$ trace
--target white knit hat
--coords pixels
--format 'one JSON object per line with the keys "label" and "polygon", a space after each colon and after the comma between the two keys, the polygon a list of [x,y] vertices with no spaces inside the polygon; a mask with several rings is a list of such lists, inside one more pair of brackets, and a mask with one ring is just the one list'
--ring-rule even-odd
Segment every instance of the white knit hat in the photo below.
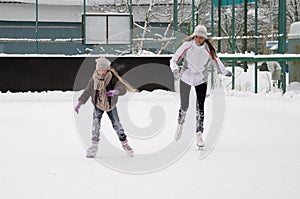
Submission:
{"label": "white knit hat", "polygon": [[103,57],[101,57],[95,60],[96,64],[96,70],[107,70],[111,68],[111,65],[110,67],[111,62],[107,59]]}
{"label": "white knit hat", "polygon": [[203,37],[203,38],[207,39],[207,29],[206,27],[202,25],[197,25],[199,26],[196,26],[192,35],[192,37],[197,36]]}

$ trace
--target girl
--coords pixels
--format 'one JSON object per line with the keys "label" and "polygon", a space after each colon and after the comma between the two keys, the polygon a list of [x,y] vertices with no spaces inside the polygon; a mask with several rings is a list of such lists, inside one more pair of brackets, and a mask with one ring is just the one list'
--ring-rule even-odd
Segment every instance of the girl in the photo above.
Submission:
{"label": "girl", "polygon": [[[86,153],[86,158],[93,158],[96,156],[98,149],[98,145],[100,133],[100,124],[103,113],[106,112],[108,116],[112,123],[112,125],[118,136],[124,150],[131,156],[134,154],[133,149],[129,146],[127,138],[123,128],[120,122],[116,106],[118,96],[126,94],[126,90],[131,91],[136,91],[129,85],[118,75],[116,71],[111,68],[111,64],[109,60],[105,58],[97,58],[96,61],[96,69],[79,99],[78,98],[78,103],[75,108],[75,111],[78,113],[81,105],[86,103],[90,96],[91,100],[94,106],[93,118],[92,131],[92,145],[88,149]],[[121,84],[117,83],[119,80]]]}
{"label": "girl", "polygon": [[[175,140],[177,141],[180,139],[182,132],[183,124],[185,121],[186,112],[189,106],[189,97],[191,86],[195,87],[197,99],[196,133],[197,137],[197,147],[204,147],[205,145],[202,136],[203,131],[204,113],[204,104],[206,95],[208,74],[208,69],[210,62],[217,68],[218,72],[226,76],[232,76],[231,72],[227,70],[216,54],[216,51],[211,42],[207,38],[207,31],[206,27],[202,25],[198,25],[195,29],[192,35],[187,38],[184,42],[177,50],[170,61],[170,66],[173,73],[175,79],[180,79],[180,92],[181,106],[179,110],[178,123],[175,136]],[[178,65],[182,58],[184,58],[183,66],[181,69]]]}

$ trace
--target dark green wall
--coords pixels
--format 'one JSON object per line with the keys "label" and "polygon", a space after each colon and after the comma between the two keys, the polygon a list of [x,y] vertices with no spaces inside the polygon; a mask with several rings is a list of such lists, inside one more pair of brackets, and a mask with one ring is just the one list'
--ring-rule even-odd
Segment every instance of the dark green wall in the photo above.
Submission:
{"label": "dark green wall", "polygon": [[[38,31],[38,36],[40,39],[51,38],[52,40],[57,39],[61,39],[82,38],[82,32],[81,23],[54,22],[39,22]],[[36,37],[36,33],[35,22],[18,22],[0,21],[0,38],[35,39]],[[82,42],[80,41],[75,43],[68,42],[60,43],[48,43],[40,42],[38,45],[38,54],[79,54],[78,50],[82,50]],[[36,47],[36,42],[6,42],[4,41],[0,43],[0,53],[15,54],[31,54],[37,52]]]}
{"label": "dark green wall", "polygon": [[[66,22],[39,22],[38,27],[38,39],[51,39],[51,42],[39,42],[38,44],[34,41],[29,42],[23,41],[13,41],[15,42],[0,41],[0,53],[11,54],[64,54],[68,55],[83,54],[83,41],[63,42],[54,42],[55,39],[78,39],[82,38],[82,26],[81,22],[76,23]],[[0,38],[32,39],[36,39],[36,31],[35,22],[24,22],[4,21],[0,21]],[[87,53],[98,54],[114,54],[118,55],[122,54],[128,54],[130,51],[130,45],[86,45]],[[146,36],[149,37],[157,38],[154,33],[164,35],[165,27],[169,24],[159,23],[151,23],[150,26],[158,29],[152,30],[151,34]],[[156,53],[161,46],[161,43],[146,41],[144,43],[143,49]],[[142,30],[136,27],[133,32],[133,38],[140,37],[142,34]],[[187,34],[189,26],[187,24],[186,29],[179,30],[184,34]],[[162,53],[169,54],[173,52],[166,50]],[[139,46],[133,43],[133,51],[136,51],[135,46]],[[143,22],[138,24],[143,25]],[[170,45],[171,46],[173,45],[172,41]],[[167,36],[171,36],[171,33]]]}

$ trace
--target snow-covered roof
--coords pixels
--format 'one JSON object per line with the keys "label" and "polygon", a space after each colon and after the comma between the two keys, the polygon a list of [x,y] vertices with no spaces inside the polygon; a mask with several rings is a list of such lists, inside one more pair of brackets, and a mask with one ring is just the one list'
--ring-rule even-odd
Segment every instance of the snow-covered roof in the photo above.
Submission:
{"label": "snow-covered roof", "polygon": [[[83,5],[84,0],[38,0],[38,3],[41,5]],[[93,5],[97,4],[102,5],[116,5],[125,4],[126,2],[126,0],[86,0],[86,5]],[[36,0],[0,0],[0,3],[20,3],[35,4],[36,2]],[[133,0],[132,3],[136,5],[137,4],[149,4],[149,0]],[[158,3],[161,4],[173,4],[173,0],[162,0]],[[183,2],[187,3],[185,4],[189,4],[192,2],[189,0],[178,0],[178,3]],[[199,1],[195,0],[195,4],[196,3]]]}
{"label": "snow-covered roof", "polygon": [[300,22],[295,22],[291,24],[290,31],[289,39],[299,39],[300,37]]}
{"label": "snow-covered roof", "polygon": [[[38,0],[38,3],[41,5],[82,5],[83,0]],[[18,3],[31,4],[35,4],[36,2],[36,0],[0,0],[0,3]]]}
{"label": "snow-covered roof", "polygon": [[[83,12],[83,0],[38,0],[39,5],[39,21],[56,22],[81,22],[82,19],[81,16]],[[35,21],[35,6],[36,0],[0,0],[0,20],[5,21]],[[87,9],[86,12],[88,13],[93,12],[97,9],[103,11],[109,11],[116,13],[120,10],[114,9],[118,6],[115,5],[125,5],[126,0],[86,0]],[[133,0],[133,11],[134,21],[144,21],[146,16],[145,15],[149,8],[149,0]],[[172,0],[160,0],[155,12],[160,13],[153,16],[150,21],[153,22],[162,22],[162,23],[170,21],[170,16],[167,12],[166,7],[171,6],[167,3],[174,1]],[[178,14],[178,18],[180,19],[184,17],[183,15],[189,15],[192,9],[187,6]],[[123,9],[121,13],[128,12],[128,10],[121,8]],[[104,7],[103,8],[93,7],[99,5]],[[189,1],[187,0],[180,0],[183,1]]]}
{"label": "snow-covered roof", "polygon": [[278,44],[276,44],[274,45],[269,49],[272,50],[278,50]]}

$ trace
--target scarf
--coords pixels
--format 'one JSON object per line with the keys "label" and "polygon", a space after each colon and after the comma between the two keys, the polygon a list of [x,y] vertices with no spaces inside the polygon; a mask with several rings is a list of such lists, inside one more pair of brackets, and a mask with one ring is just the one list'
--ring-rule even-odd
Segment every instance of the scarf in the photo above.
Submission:
{"label": "scarf", "polygon": [[106,86],[108,85],[112,78],[112,74],[113,73],[109,72],[104,76],[103,77],[98,75],[96,71],[95,71],[93,75],[94,85],[94,90],[98,91],[98,95],[95,102],[96,107],[104,111],[108,111],[110,110],[110,106],[108,102],[108,99],[106,93]]}

